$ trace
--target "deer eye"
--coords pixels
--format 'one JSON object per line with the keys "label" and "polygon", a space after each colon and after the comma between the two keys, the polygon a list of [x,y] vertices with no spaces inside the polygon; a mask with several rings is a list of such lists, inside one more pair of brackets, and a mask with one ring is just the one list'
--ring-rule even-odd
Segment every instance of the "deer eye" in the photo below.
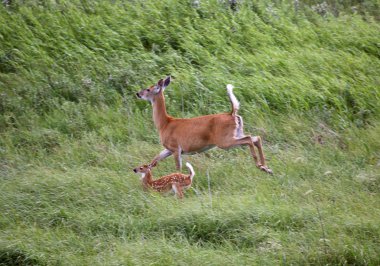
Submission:
{"label": "deer eye", "polygon": [[140,170],[144,169],[142,168],[144,167],[140,167]]}

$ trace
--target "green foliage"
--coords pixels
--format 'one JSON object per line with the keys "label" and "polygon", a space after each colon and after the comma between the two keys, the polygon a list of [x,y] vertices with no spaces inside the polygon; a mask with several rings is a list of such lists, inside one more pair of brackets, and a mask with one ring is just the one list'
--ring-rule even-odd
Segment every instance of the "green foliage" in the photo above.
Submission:
{"label": "green foliage", "polygon": [[[0,265],[274,265],[379,265],[380,147],[380,46],[379,5],[377,1],[241,1],[233,11],[227,1],[201,1],[199,6],[192,1],[80,1],[5,1],[0,8],[0,165]],[[196,174],[193,189],[187,190],[184,201],[142,191],[138,178],[130,169],[151,160],[162,148],[152,121],[150,103],[137,100],[134,93],[169,74],[174,78],[165,92],[170,115],[184,117],[227,111],[230,107],[224,88],[227,83],[234,84],[247,134],[261,135],[265,139],[264,151],[275,176],[268,176],[256,169],[247,149],[215,151],[184,158],[193,164]],[[173,159],[166,159],[153,171],[156,177],[174,172]]]}

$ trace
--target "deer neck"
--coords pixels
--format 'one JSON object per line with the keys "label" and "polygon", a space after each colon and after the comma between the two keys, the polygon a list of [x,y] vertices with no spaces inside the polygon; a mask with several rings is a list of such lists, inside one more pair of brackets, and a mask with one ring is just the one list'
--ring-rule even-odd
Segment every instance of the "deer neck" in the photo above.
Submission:
{"label": "deer neck", "polygon": [[153,181],[152,178],[151,171],[149,171],[145,173],[144,174],[142,178],[142,181],[144,185],[144,186],[148,187],[149,185],[150,187]]}
{"label": "deer neck", "polygon": [[152,100],[153,110],[153,120],[156,127],[159,130],[163,128],[167,125],[169,121],[169,117],[167,113],[166,108],[165,100],[164,96],[162,92],[160,92],[154,100],[153,102]]}

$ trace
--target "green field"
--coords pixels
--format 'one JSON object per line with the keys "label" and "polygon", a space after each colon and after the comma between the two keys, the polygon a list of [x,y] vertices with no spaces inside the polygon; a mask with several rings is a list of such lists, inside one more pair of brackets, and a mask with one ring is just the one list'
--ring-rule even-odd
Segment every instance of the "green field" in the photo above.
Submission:
{"label": "green field", "polygon": [[[240,0],[235,11],[231,9],[227,1],[157,1],[95,1],[77,0],[23,1],[3,1],[0,11],[0,265],[380,265],[380,5],[375,0],[351,1],[280,1]],[[239,114],[243,117],[246,133],[263,136],[265,154],[274,175],[265,174],[256,168],[247,148],[237,148],[226,151],[215,149],[206,153],[183,157],[192,164],[196,173],[193,188],[186,191],[184,199],[143,191],[138,176],[131,171],[134,167],[151,161],[162,149],[153,121],[150,103],[136,99],[135,93],[168,75],[172,75],[172,82],[165,91],[168,113],[176,117],[188,117],[229,111],[231,106],[224,87],[230,82],[241,104]],[[156,177],[175,172],[173,157],[160,162],[152,174]]]}

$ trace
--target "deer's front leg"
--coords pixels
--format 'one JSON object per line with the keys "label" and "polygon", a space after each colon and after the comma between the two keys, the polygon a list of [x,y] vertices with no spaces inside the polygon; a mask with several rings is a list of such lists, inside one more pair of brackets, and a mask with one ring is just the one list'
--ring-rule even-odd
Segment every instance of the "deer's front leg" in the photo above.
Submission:
{"label": "deer's front leg", "polygon": [[161,153],[154,158],[150,164],[150,165],[154,167],[155,165],[156,167],[157,162],[166,158],[173,154],[173,152],[167,149],[166,149],[162,151],[161,152]]}

